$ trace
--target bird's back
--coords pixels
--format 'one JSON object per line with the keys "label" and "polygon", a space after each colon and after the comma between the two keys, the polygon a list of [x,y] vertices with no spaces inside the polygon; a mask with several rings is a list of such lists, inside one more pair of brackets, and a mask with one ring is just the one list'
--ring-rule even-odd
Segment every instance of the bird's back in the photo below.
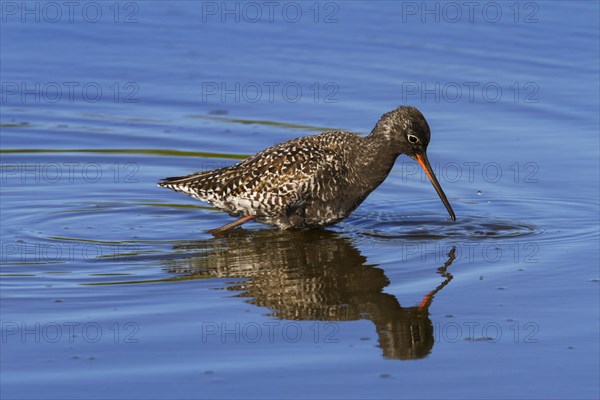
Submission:
{"label": "bird's back", "polygon": [[[167,178],[159,184],[213,205],[235,215],[254,215],[260,220],[280,226],[306,224],[306,211],[315,213],[313,209],[306,210],[306,206],[318,202],[324,204],[337,198],[340,190],[345,187],[346,171],[350,161],[346,156],[353,147],[359,147],[364,138],[349,132],[334,131],[290,140],[266,149],[233,166],[192,174],[187,176]],[[322,213],[312,218],[324,218],[324,225],[342,217],[338,211],[323,206]],[[303,221],[294,221],[299,218]]]}

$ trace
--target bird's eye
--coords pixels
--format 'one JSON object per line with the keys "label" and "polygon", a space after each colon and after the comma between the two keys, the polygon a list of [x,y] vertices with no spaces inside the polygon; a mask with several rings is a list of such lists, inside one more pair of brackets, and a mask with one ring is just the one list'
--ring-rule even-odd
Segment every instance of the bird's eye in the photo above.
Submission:
{"label": "bird's eye", "polygon": [[413,144],[419,142],[419,138],[414,135],[410,134],[408,134],[408,141]]}

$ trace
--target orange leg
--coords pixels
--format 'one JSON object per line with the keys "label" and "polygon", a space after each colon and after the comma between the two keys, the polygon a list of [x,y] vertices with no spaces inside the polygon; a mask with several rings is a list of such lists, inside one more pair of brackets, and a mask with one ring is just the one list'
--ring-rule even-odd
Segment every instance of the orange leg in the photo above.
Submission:
{"label": "orange leg", "polygon": [[251,220],[255,218],[256,217],[252,215],[248,215],[240,218],[232,222],[217,228],[208,231],[208,233],[210,233],[214,235],[217,234],[224,233]]}

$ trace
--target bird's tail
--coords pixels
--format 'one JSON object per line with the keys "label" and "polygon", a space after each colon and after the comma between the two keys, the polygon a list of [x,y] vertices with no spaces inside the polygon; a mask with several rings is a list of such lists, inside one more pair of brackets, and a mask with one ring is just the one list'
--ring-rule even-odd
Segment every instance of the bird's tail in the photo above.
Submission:
{"label": "bird's tail", "polygon": [[209,172],[199,172],[190,175],[173,177],[167,177],[160,180],[157,184],[161,187],[166,187],[170,188],[193,181],[197,178],[201,178],[202,175]]}
{"label": "bird's tail", "polygon": [[158,182],[158,186],[168,188],[183,193],[201,200],[206,201],[207,194],[217,191],[231,180],[235,175],[228,166],[223,168],[216,169],[209,171],[201,171],[190,175],[182,176],[176,176],[165,178]]}
{"label": "bird's tail", "polygon": [[185,176],[171,177],[165,178],[158,182],[158,186],[168,188],[197,198],[202,199],[205,191],[211,189],[214,181],[221,171],[219,170],[212,170],[210,171],[204,171]]}

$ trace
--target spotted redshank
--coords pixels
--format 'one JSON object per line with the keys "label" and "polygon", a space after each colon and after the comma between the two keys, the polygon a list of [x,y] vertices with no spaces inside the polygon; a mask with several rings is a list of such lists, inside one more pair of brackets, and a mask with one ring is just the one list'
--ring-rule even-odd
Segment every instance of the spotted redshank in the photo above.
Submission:
{"label": "spotted redshank", "polygon": [[415,159],[429,178],[453,221],[456,217],[429,163],[426,152],[430,139],[430,127],[419,110],[413,107],[402,106],[381,117],[370,134],[365,137],[346,131],[328,131],[320,134],[293,139],[270,147],[233,166],[191,174],[186,176],[165,178],[158,185],[169,188],[210,204],[240,218],[210,232],[221,233],[253,220],[286,229],[318,228],[337,223],[353,212],[386,178],[400,153]]}

